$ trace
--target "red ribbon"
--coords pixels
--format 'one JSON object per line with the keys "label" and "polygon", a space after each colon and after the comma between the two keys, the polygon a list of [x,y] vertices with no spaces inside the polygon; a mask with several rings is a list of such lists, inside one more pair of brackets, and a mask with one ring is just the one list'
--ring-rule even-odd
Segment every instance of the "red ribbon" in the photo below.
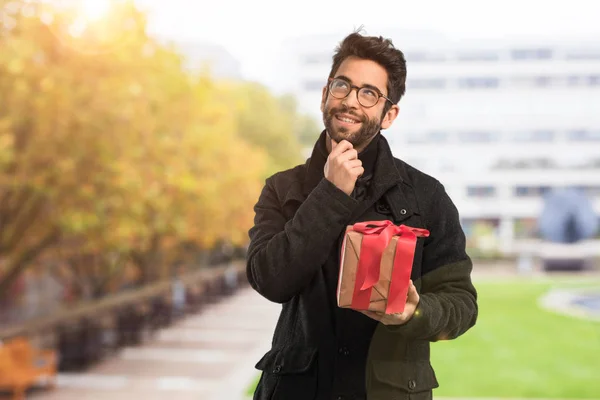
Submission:
{"label": "red ribbon", "polygon": [[425,229],[414,228],[404,225],[396,226],[390,220],[384,221],[374,221],[357,223],[353,225],[352,230],[363,234],[363,235],[351,308],[359,310],[368,310],[373,287],[379,281],[381,260],[383,252],[393,237],[398,236],[390,287],[387,299],[386,314],[399,313],[403,312],[409,287],[408,283],[410,279],[417,237],[429,237],[429,231]]}

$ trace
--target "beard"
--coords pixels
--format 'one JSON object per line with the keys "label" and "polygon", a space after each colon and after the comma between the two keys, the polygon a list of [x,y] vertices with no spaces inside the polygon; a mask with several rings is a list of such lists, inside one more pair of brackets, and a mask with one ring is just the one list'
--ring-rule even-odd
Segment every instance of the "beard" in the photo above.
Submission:
{"label": "beard", "polygon": [[[364,116],[360,116],[355,112],[346,106],[342,106],[338,108],[333,107],[329,109],[325,109],[323,113],[323,121],[326,129],[330,137],[338,143],[343,140],[346,140],[352,144],[354,148],[360,148],[371,140],[381,129],[381,124],[382,120],[377,118],[371,119]],[[360,128],[357,130],[351,130],[345,127],[333,127],[333,121],[335,115],[342,113],[350,115],[360,121]]]}

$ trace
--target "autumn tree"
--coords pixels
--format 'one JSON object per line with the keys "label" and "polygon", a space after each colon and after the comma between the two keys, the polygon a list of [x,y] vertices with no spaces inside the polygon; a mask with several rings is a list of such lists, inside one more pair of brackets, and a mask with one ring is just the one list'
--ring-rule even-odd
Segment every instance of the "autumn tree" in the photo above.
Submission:
{"label": "autumn tree", "polygon": [[216,83],[208,75],[195,75],[184,69],[184,57],[147,34],[145,16],[130,3],[116,2],[107,17],[92,24],[79,19],[76,8],[58,8],[46,2],[0,0],[0,193],[0,257],[3,262],[0,278],[0,293],[41,254],[49,252],[66,263],[82,283],[93,286],[94,295],[101,295],[128,261],[136,264],[144,282],[169,277],[169,267],[180,255],[182,244],[194,243],[198,249],[209,248],[221,239],[243,246],[253,217],[252,205],[258,197],[265,177],[276,169],[290,166],[299,160],[299,145],[294,132],[295,111],[286,110],[264,87],[249,83]]}
{"label": "autumn tree", "polygon": [[306,148],[312,148],[319,136],[323,128],[319,126],[319,122],[316,118],[309,114],[300,112],[297,100],[292,94],[284,94],[279,99],[281,106],[288,114],[292,116],[293,121],[292,126],[294,135],[302,146]]}

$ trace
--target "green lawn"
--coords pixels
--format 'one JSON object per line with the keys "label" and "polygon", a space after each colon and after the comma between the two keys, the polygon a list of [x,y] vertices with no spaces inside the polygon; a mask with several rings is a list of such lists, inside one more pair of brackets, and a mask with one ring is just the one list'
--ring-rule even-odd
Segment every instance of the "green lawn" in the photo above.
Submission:
{"label": "green lawn", "polygon": [[[600,399],[600,323],[554,313],[538,307],[538,299],[552,288],[591,286],[600,287],[600,280],[584,282],[572,280],[545,279],[541,280],[507,280],[495,282],[475,282],[479,295],[480,314],[477,325],[457,340],[432,343],[432,363],[441,386],[433,392],[435,396],[463,397],[499,397]],[[253,392],[254,384],[248,392]]]}
{"label": "green lawn", "polygon": [[554,398],[579,398],[600,399],[600,323],[554,313],[540,308],[537,302],[540,297],[554,287],[583,286],[595,285],[600,288],[600,282],[577,283],[572,281],[545,280],[541,281],[525,281],[476,283],[479,294],[480,316],[475,327],[457,340],[434,343],[432,347],[432,362],[441,386],[434,393],[439,396]]}

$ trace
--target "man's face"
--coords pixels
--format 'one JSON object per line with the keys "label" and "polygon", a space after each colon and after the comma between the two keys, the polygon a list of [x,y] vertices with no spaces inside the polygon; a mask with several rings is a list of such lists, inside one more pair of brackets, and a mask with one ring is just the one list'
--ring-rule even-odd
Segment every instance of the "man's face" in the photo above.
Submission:
{"label": "man's face", "polygon": [[[331,94],[327,85],[323,90],[321,106],[325,127],[330,137],[338,143],[342,140],[348,140],[358,151],[362,150],[381,129],[387,129],[398,114],[398,108],[395,104],[386,114],[382,116],[387,100],[381,96],[376,104],[371,107],[364,107],[357,99],[357,89],[353,89],[345,98],[336,98]],[[373,61],[348,56],[341,64],[334,76],[343,87],[345,83],[361,88],[366,87],[378,91],[387,97],[387,72],[384,67]]]}

